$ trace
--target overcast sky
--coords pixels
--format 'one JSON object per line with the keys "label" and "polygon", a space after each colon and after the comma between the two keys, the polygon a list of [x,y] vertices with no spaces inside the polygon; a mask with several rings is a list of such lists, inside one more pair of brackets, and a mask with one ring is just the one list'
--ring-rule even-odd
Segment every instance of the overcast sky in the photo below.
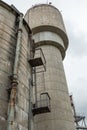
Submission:
{"label": "overcast sky", "polygon": [[[75,103],[77,112],[81,114],[86,114],[86,118],[87,116],[87,78],[87,73],[86,75],[87,69],[87,31],[87,0],[50,0],[48,2],[52,2],[52,5],[56,6],[61,12],[62,13],[66,28],[69,39],[69,46],[64,62],[64,66],[67,80],[69,91],[69,93],[72,93],[74,98]],[[30,8],[33,5],[41,3],[47,3],[47,1],[48,0],[3,0],[9,4],[14,4],[17,8],[18,9],[25,14],[25,13],[29,7]]]}

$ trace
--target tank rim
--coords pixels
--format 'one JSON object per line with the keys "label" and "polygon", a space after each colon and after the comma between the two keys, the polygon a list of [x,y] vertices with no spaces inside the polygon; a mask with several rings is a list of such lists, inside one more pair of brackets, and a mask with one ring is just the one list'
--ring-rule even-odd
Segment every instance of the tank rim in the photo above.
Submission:
{"label": "tank rim", "polygon": [[[48,25],[50,26],[46,25],[43,25],[45,26],[40,26],[32,28],[32,30],[33,34],[37,34],[35,33],[46,31],[50,31],[58,34],[58,36],[59,34],[62,39],[63,39],[65,47],[65,50],[67,50],[69,42],[67,35],[64,31],[57,27],[52,26]],[[40,31],[39,32],[39,30],[40,30]]]}
{"label": "tank rim", "polygon": [[34,5],[28,9],[28,11],[34,9],[32,8],[36,8],[40,6],[49,6],[55,9],[60,13],[59,9],[54,6],[55,5],[48,4],[42,3],[44,4],[38,4]]}

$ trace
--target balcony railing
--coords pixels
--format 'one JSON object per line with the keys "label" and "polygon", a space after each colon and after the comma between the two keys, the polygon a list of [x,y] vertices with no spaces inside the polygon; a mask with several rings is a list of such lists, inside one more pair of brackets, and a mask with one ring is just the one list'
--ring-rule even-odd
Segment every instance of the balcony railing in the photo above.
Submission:
{"label": "balcony railing", "polygon": [[38,102],[33,105],[33,110],[32,108],[33,115],[44,113],[50,112],[51,111],[50,104],[50,98],[48,93],[46,91],[45,93],[41,93],[40,95],[40,99],[41,100],[37,101]]}
{"label": "balcony railing", "polygon": [[41,48],[37,48],[36,50],[35,48],[35,52],[34,57],[30,57],[30,59],[28,60],[30,64],[32,67],[36,67],[36,73],[37,73],[41,72],[46,71],[46,62],[43,52]]}

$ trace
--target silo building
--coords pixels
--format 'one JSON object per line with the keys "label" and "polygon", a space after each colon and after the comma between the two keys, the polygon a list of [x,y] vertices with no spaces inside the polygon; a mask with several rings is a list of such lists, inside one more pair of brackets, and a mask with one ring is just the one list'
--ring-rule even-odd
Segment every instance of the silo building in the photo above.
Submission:
{"label": "silo building", "polygon": [[[60,12],[58,9],[53,6],[49,4],[39,4],[41,5],[36,5],[29,9],[26,14],[25,17],[26,20],[28,24],[32,30],[35,47],[37,49],[41,48],[41,49],[43,52],[46,62],[45,67],[46,65],[46,71],[41,71],[41,73],[38,73],[38,68],[36,68],[36,89],[34,94],[33,92],[34,97],[36,94],[36,101],[35,99],[36,105],[36,109],[32,111],[34,112],[33,124],[34,122],[34,129],[37,130],[75,130],[74,121],[71,108],[69,96],[65,74],[63,64],[63,59],[65,58],[65,54],[68,46],[68,39],[65,28],[61,13]],[[44,100],[46,99],[45,94],[47,94],[50,99],[49,100],[50,105],[49,110],[46,110],[46,108],[43,108],[44,104],[46,105]],[[44,109],[41,111],[38,108],[40,108],[39,105],[39,101],[41,101],[42,99],[42,106],[40,106]],[[41,95],[43,96],[41,100]],[[37,110],[36,112],[35,110],[38,109]],[[38,110],[39,110],[39,112],[37,112]],[[43,95],[44,93],[44,97]]]}
{"label": "silo building", "polygon": [[24,19],[23,18],[23,14],[18,11],[13,5],[11,6],[10,6],[2,1],[0,1],[0,130],[28,130],[28,119],[29,113],[28,115],[29,109],[29,79],[31,76],[31,68],[28,62],[29,52],[30,49],[29,48],[31,31],[28,25]]}
{"label": "silo building", "polygon": [[53,6],[49,4],[44,4],[36,5],[29,9],[24,17],[22,13],[16,9],[13,5],[10,6],[1,0],[0,3],[0,130],[75,130],[74,120],[70,103],[69,94],[63,66],[63,59],[65,58],[65,54],[68,46],[68,39],[65,28],[63,20],[61,14],[59,10]]}

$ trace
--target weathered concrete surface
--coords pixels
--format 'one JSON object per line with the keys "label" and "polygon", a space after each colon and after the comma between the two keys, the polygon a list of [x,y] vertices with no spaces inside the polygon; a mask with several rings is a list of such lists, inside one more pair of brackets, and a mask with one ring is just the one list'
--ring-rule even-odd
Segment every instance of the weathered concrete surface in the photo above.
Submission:
{"label": "weathered concrete surface", "polygon": [[[8,105],[9,101],[7,89],[11,86],[9,77],[12,73],[13,71],[13,67],[15,55],[16,42],[17,38],[17,24],[16,19],[17,21],[17,13],[9,6],[1,1],[0,2],[0,130],[6,130],[7,121],[7,117]],[[27,130],[28,128],[28,120],[29,102],[29,83],[28,79],[30,76],[30,72],[31,70],[27,60],[28,59],[29,41],[29,35],[28,28],[27,30],[23,24],[22,36],[21,43],[21,48],[19,64],[18,76],[18,80],[19,84],[18,85],[16,101],[15,110],[15,121],[13,127],[14,125],[14,130]]]}
{"label": "weathered concrete surface", "polygon": [[56,8],[50,5],[49,5],[41,4],[43,5],[38,5],[33,7],[29,10],[27,12],[25,18],[28,23],[32,29],[34,36],[33,36],[35,41],[36,47],[41,47],[43,51],[44,55],[46,59],[46,72],[37,74],[37,96],[38,100],[40,97],[40,93],[44,92],[48,92],[51,98],[51,111],[52,112],[43,114],[35,115],[34,120],[34,126],[35,130],[76,130],[74,124],[74,120],[71,108],[70,102],[67,85],[64,70],[62,60],[63,57],[64,59],[64,54],[68,44],[68,40],[65,29],[61,14],[60,13]]}
{"label": "weathered concrete surface", "polygon": [[60,35],[61,36],[63,41],[64,41],[65,49],[67,49],[68,43],[68,39],[66,33],[65,27],[63,21],[60,11],[58,9],[51,5],[45,4],[40,4],[42,5],[38,5],[34,6],[28,10],[25,16],[25,18],[29,25],[32,29],[34,35],[35,34],[40,32],[47,31],[54,32]]}
{"label": "weathered concrete surface", "polygon": [[[48,92],[51,98],[51,113],[49,113],[38,115],[35,116],[34,121],[36,128],[35,126],[35,130],[40,130],[38,129],[47,130],[66,130],[75,130],[74,124],[74,120],[72,114],[68,92],[66,80],[65,78],[61,55],[57,48],[51,45],[44,45],[40,47],[42,48],[42,49],[46,58],[47,63],[46,64],[46,71],[43,77],[43,72],[42,74],[37,74],[37,88],[38,100],[39,98],[40,93],[45,92],[43,91]],[[43,82],[43,80],[44,77],[45,82],[45,86]]]}

